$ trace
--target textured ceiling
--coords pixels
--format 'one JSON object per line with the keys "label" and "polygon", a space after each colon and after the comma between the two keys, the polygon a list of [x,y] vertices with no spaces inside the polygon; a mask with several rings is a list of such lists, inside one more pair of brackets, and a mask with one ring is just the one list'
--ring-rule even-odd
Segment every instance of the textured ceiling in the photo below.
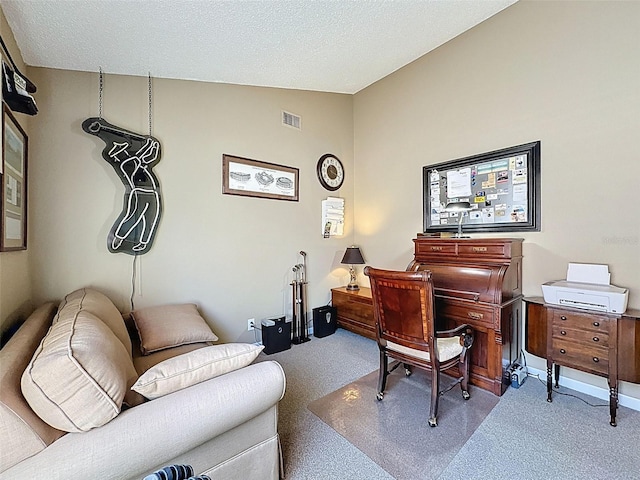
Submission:
{"label": "textured ceiling", "polygon": [[98,71],[100,67],[107,73],[157,77],[345,93],[355,93],[423,55],[514,3],[517,0],[352,0],[265,0],[259,1],[221,0],[0,0],[1,6],[27,65],[81,71]]}

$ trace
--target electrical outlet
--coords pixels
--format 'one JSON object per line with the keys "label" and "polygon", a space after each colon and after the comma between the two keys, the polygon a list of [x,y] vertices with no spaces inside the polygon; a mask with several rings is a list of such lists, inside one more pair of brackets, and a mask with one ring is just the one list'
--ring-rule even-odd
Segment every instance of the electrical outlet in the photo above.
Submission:
{"label": "electrical outlet", "polygon": [[253,318],[251,318],[247,320],[247,330],[250,331],[254,330],[255,326],[255,319]]}

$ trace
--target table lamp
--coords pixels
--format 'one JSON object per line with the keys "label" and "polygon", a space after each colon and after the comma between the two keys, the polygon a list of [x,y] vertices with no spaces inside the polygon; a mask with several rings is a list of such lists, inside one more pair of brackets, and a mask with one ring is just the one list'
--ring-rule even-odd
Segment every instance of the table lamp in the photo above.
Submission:
{"label": "table lamp", "polygon": [[349,246],[346,250],[341,262],[343,264],[347,264],[351,267],[349,269],[350,277],[350,281],[346,288],[346,289],[351,291],[355,291],[359,290],[356,277],[356,272],[353,265],[360,264],[365,264],[364,260],[359,247],[355,246]]}
{"label": "table lamp", "polygon": [[444,210],[447,212],[458,212],[458,231],[454,238],[470,238],[467,236],[462,236],[462,224],[464,213],[473,210],[469,202],[465,201],[460,202],[452,202],[447,204]]}

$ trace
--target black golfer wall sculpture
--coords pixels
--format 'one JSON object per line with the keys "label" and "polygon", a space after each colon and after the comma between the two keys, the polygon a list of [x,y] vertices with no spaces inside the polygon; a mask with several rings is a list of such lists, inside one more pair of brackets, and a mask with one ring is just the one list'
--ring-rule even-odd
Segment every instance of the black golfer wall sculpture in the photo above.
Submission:
{"label": "black golfer wall sculpture", "polygon": [[93,117],[83,121],[82,126],[84,131],[100,138],[106,145],[102,152],[102,156],[114,169],[125,186],[124,207],[110,231],[107,244],[110,252],[115,253],[121,252],[133,255],[143,254],[150,251],[161,215],[162,207],[159,181],[152,171],[153,166],[160,161],[161,149],[159,141],[150,135],[141,135],[113,125],[98,117]]}

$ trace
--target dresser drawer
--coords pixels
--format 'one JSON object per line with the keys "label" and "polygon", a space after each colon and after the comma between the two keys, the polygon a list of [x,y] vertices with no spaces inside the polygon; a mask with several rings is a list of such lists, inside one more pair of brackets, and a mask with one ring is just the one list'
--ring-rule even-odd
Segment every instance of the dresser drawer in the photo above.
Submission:
{"label": "dresser drawer", "polygon": [[586,345],[591,345],[606,348],[609,346],[609,336],[608,332],[599,330],[573,329],[562,325],[553,324],[553,337],[570,341],[574,341]]}
{"label": "dresser drawer", "polygon": [[552,342],[552,350],[551,354],[554,362],[591,373],[599,375],[608,375],[609,359],[608,360],[609,350],[610,349],[591,345],[586,346],[583,344],[553,337]]}
{"label": "dresser drawer", "polygon": [[340,294],[334,292],[332,298],[332,303],[337,309],[338,320],[346,319],[373,327],[375,323],[373,312],[372,302],[370,298],[362,298],[354,295],[346,294]]}
{"label": "dresser drawer", "polygon": [[605,317],[599,317],[592,314],[584,314],[562,310],[555,310],[554,308],[552,320],[554,326],[557,325],[564,328],[579,329],[585,329],[593,331],[607,333],[610,320]]}

